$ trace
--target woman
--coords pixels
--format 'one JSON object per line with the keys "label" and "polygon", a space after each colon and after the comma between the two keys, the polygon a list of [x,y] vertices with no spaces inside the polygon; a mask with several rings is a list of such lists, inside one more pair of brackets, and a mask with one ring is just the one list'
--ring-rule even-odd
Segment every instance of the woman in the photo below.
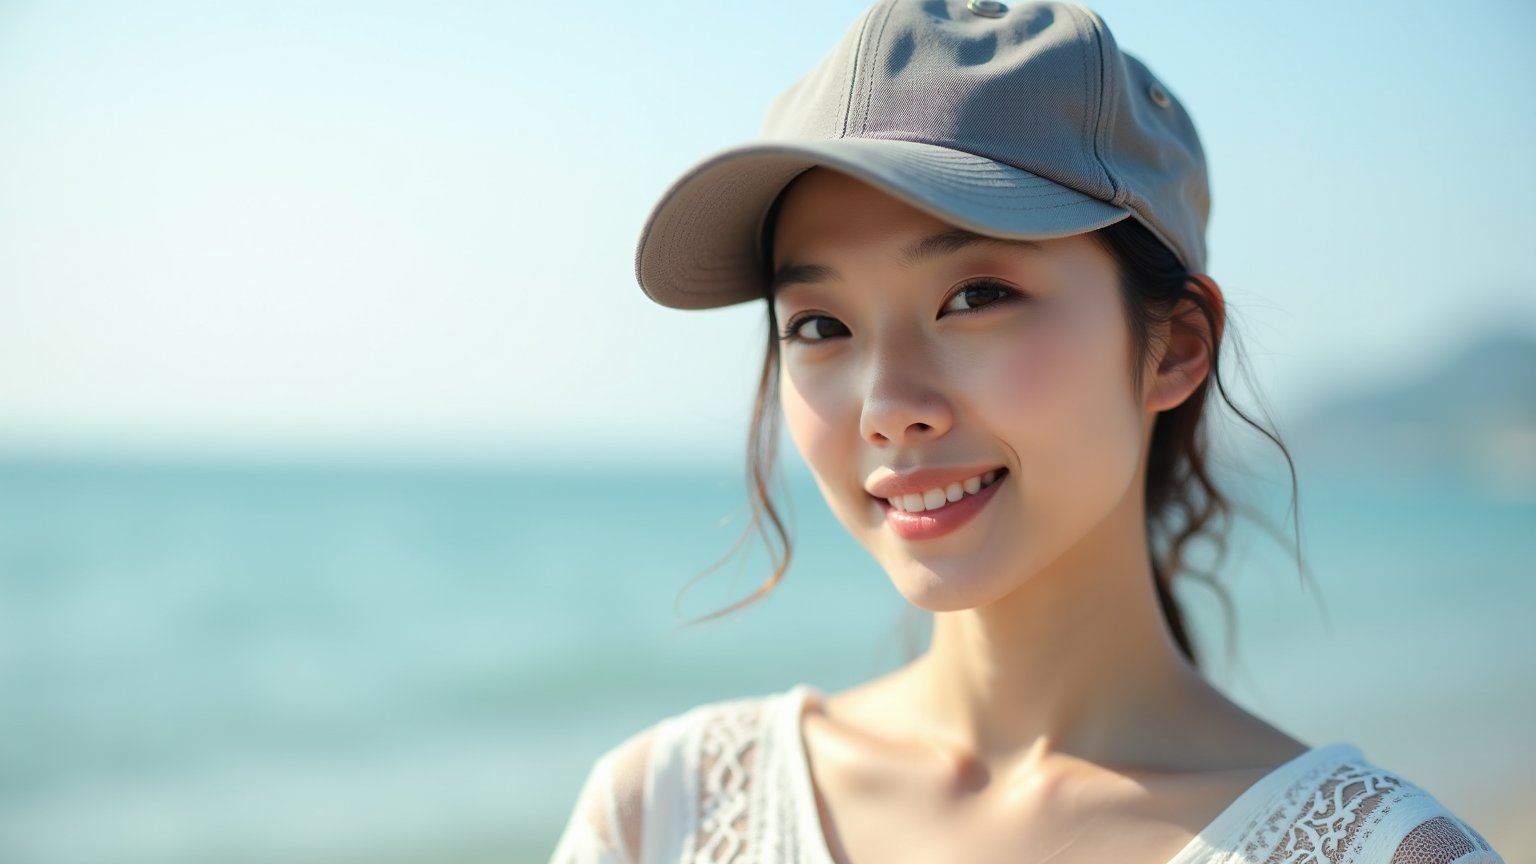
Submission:
{"label": "woman", "polygon": [[774,103],[762,141],[711,157],[677,182],[654,210],[638,249],[638,281],[656,302],[684,309],[765,300],[772,325],[753,450],[768,449],[775,392],[788,429],[832,510],[912,604],[935,614],[928,652],[898,671],[836,695],[801,684],[784,693],[701,706],[641,732],[598,759],[554,856],[554,862],[920,862],[1499,861],[1486,842],[1420,788],[1367,762],[1350,743],[1311,748],[1233,704],[1201,677],[1167,582],[1179,571],[1182,546],[1226,506],[1205,470],[1201,422],[1226,320],[1220,287],[1203,270],[1209,197],[1202,149],[1185,109],[1143,64],[1123,52],[1091,11],[1057,4],[901,0],[877,4],[820,65]]}

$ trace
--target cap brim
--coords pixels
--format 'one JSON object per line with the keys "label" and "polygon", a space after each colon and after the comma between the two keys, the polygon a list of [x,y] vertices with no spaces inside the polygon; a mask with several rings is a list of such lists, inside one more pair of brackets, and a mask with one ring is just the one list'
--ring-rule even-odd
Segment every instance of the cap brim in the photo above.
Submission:
{"label": "cap brim", "polygon": [[636,277],[646,294],[663,306],[686,309],[714,308],[764,297],[767,289],[766,267],[759,259],[760,237],[766,212],[786,185],[808,168],[824,167],[844,172],[959,227],[987,235],[1025,239],[1048,239],[1096,230],[1128,217],[1130,210],[1091,197],[1034,174],[983,157],[930,144],[886,139],[834,139],[746,145],[719,153],[689,170],[665,193],[648,218],[636,252]]}

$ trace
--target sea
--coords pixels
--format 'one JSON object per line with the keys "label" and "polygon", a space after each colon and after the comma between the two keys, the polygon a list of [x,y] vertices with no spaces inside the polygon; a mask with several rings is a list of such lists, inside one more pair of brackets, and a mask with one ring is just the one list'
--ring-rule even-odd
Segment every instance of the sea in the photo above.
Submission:
{"label": "sea", "polygon": [[[16,456],[0,457],[0,862],[7,864],[289,864],[546,862],[594,759],[640,729],[703,702],[780,692],[801,681],[837,691],[899,667],[924,647],[927,626],[830,515],[802,465],[786,465],[779,488],[793,532],[792,567],[771,594],[727,616],[695,622],[752,594],[771,575],[768,553],[755,541],[733,556],[749,514],[738,465],[622,466],[343,464]],[[1536,801],[1536,494],[1421,465],[1371,473],[1302,463],[1296,500],[1283,462],[1224,477],[1243,506],[1216,574],[1231,602],[1231,616],[1208,588],[1181,586],[1208,674],[1238,701],[1305,741],[1353,740],[1372,759],[1429,788],[1498,844],[1530,839],[1509,801]]]}

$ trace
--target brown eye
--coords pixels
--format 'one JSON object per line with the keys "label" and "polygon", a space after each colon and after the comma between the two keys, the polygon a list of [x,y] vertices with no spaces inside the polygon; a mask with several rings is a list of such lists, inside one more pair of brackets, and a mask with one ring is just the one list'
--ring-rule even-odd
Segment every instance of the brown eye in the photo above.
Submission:
{"label": "brown eye", "polygon": [[780,338],[791,341],[817,342],[849,335],[848,329],[839,320],[824,315],[806,314],[790,321]]}
{"label": "brown eye", "polygon": [[964,312],[975,311],[981,308],[1012,297],[1021,296],[1018,292],[996,281],[985,280],[966,284],[949,297],[942,310],[946,312]]}

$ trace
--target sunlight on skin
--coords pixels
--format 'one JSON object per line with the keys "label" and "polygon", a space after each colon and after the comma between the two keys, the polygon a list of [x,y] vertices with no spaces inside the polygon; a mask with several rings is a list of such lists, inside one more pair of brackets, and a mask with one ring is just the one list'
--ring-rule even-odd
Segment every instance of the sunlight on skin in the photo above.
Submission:
{"label": "sunlight on skin", "polygon": [[[1088,235],[1028,243],[932,241],[956,227],[844,175],[819,169],[802,176],[786,194],[775,229],[776,317],[783,336],[781,402],[788,430],[838,519],[876,559],[908,602],[936,614],[928,653],[892,674],[815,704],[805,717],[807,748],[842,835],[872,858],[891,833],[848,787],[919,789],[901,806],[925,836],[968,837],[998,848],[1093,847],[1103,860],[1130,860],[1149,850],[1176,850],[1249,784],[1307,748],[1226,700],[1182,657],[1165,628],[1153,589],[1143,516],[1144,459],[1156,413],[1183,403],[1210,371],[1198,327],[1166,327],[1154,335],[1143,395],[1130,392],[1130,346],[1113,257]],[[893,529],[886,505],[868,491],[871,484],[920,469],[939,470],[941,479],[1006,468],[989,499],[939,537],[913,539]],[[1085,831],[1106,821],[1117,829],[1088,842]],[[1217,285],[1203,276],[1197,283],[1220,303]],[[923,245],[946,249],[918,259],[910,253]]]}

